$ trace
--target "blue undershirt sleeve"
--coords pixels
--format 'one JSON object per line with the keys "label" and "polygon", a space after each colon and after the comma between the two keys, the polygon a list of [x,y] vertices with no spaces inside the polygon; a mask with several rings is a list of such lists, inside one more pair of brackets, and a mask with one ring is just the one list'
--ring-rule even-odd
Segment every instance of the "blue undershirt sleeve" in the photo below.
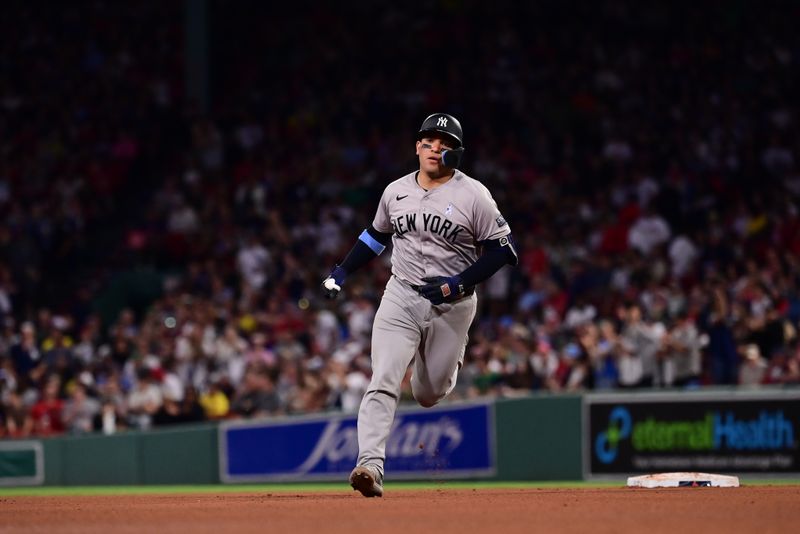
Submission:
{"label": "blue undershirt sleeve", "polygon": [[483,253],[478,260],[459,275],[465,288],[474,286],[484,281],[490,277],[506,264],[514,266],[518,264],[518,259],[511,234],[498,239],[483,242],[484,249]]}
{"label": "blue undershirt sleeve", "polygon": [[374,258],[382,253],[391,238],[391,234],[387,234],[379,232],[371,227],[362,232],[353,247],[339,266],[349,275],[366,264]]}

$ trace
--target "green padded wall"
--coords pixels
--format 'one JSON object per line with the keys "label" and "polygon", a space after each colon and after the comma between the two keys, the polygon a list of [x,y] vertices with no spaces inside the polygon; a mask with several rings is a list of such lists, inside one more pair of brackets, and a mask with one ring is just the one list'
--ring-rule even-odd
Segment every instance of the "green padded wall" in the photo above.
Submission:
{"label": "green padded wall", "polygon": [[580,396],[540,396],[522,399],[498,400],[495,405],[497,441],[498,480],[582,480],[582,446],[581,442],[582,422],[582,405]]}
{"label": "green padded wall", "polygon": [[[132,432],[110,436],[96,435],[76,437],[63,437],[43,440],[45,485],[124,485],[147,484],[210,484],[219,483],[217,429],[216,424],[194,425],[147,432]],[[581,431],[582,404],[580,396],[536,396],[531,398],[498,400],[495,405],[496,439],[498,468],[496,480],[578,480],[582,478]]]}
{"label": "green padded wall", "polygon": [[211,484],[219,482],[216,424],[180,426],[165,430],[123,433],[110,436],[99,435],[63,437],[40,440],[44,450],[44,484],[52,486],[161,484]]}
{"label": "green padded wall", "polygon": [[217,443],[217,425],[202,425],[204,426],[180,427],[170,430],[164,430],[140,435],[142,465],[141,480],[142,484],[211,484],[219,482]]}
{"label": "green padded wall", "polygon": [[132,433],[109,436],[98,435],[94,436],[62,438],[62,463],[61,468],[63,485],[132,485],[142,483],[139,471],[140,460],[137,434]]}

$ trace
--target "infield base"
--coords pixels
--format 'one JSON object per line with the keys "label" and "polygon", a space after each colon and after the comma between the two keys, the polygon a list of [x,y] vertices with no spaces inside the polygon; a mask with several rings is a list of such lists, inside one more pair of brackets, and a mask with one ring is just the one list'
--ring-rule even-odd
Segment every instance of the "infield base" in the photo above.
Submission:
{"label": "infield base", "polygon": [[652,474],[632,477],[627,478],[627,486],[632,487],[653,488],[676,487],[739,487],[739,480],[737,476],[732,476],[695,472],[675,472],[669,473]]}

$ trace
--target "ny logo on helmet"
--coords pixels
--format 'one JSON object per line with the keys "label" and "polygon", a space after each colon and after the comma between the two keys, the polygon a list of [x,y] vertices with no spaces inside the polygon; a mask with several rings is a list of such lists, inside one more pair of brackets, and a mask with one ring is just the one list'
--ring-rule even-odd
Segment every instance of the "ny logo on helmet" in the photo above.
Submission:
{"label": "ny logo on helmet", "polygon": [[437,126],[446,127],[447,127],[447,122],[449,120],[445,117],[439,117],[438,120]]}

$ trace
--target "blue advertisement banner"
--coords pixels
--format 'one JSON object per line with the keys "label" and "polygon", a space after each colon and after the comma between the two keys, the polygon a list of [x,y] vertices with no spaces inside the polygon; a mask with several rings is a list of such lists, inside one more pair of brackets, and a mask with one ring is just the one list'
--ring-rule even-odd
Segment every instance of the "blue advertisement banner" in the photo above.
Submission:
{"label": "blue advertisement banner", "polygon": [[[356,416],[334,416],[225,423],[219,428],[220,452],[220,477],[223,482],[341,480],[345,480],[355,465],[358,453]],[[495,475],[496,470],[493,411],[491,404],[469,404],[422,410],[398,410],[387,444],[386,469],[394,479],[428,478],[434,475],[443,478],[463,478]]]}

